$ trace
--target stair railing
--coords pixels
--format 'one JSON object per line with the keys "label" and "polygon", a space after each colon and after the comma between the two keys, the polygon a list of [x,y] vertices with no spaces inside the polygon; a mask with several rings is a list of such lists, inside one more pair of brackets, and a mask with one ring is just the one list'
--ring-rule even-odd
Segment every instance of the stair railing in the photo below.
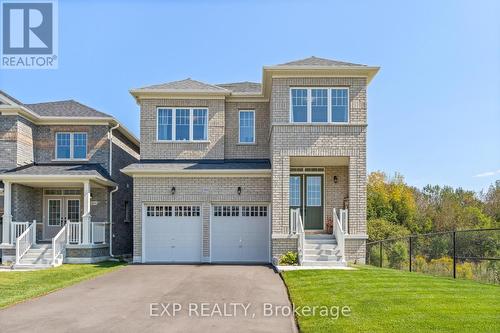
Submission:
{"label": "stair railing", "polygon": [[[16,259],[15,264],[19,264],[22,257],[31,247],[32,245],[36,243],[36,220],[35,220],[16,238]],[[25,223],[28,224],[28,222]]]}
{"label": "stair railing", "polygon": [[52,240],[52,247],[53,251],[52,266],[56,266],[56,260],[63,251],[65,250],[67,241],[67,231],[66,229],[69,222],[69,219],[67,222]]}
{"label": "stair railing", "polygon": [[291,218],[292,232],[298,235],[298,259],[299,265],[302,265],[304,254],[305,238],[305,234],[304,227],[299,208],[294,208],[296,209],[291,209]]}
{"label": "stair railing", "polygon": [[342,210],[341,209],[338,213],[336,209],[337,208],[333,208],[333,233],[336,239],[340,254],[342,263],[345,263],[345,238],[346,232],[344,228],[343,229],[343,224],[341,220],[342,216]]}

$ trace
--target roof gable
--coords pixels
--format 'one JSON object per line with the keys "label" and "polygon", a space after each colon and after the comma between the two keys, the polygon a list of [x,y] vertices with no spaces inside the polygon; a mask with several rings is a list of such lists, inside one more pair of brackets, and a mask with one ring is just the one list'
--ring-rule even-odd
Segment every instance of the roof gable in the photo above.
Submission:
{"label": "roof gable", "polygon": [[209,84],[189,78],[182,80],[169,82],[161,84],[147,86],[145,87],[139,88],[136,90],[147,90],[152,91],[156,90],[164,92],[219,92],[223,93],[228,91],[227,89],[214,85]]}
{"label": "roof gable", "polygon": [[227,89],[234,93],[249,94],[257,94],[261,93],[262,86],[261,83],[245,81],[244,82],[240,82],[228,83],[217,84],[217,86]]}

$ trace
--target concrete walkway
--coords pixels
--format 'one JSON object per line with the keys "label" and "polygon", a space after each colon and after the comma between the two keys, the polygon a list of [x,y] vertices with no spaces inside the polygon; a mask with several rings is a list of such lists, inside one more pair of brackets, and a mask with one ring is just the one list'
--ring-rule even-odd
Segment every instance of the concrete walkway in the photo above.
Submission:
{"label": "concrete walkway", "polygon": [[285,287],[279,276],[268,266],[203,265],[132,265],[89,281],[86,281],[42,297],[19,304],[0,311],[0,329],[1,333],[30,331],[37,332],[224,332],[296,332],[293,313],[289,316],[282,315],[264,316],[265,303],[269,303],[267,313],[276,313],[277,306],[290,306]]}

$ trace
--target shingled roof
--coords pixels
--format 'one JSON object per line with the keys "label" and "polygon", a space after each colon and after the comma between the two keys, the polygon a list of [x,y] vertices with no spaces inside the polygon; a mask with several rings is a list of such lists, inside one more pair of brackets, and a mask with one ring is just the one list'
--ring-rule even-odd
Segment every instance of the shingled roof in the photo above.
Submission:
{"label": "shingled roof", "polygon": [[234,93],[249,94],[261,93],[262,86],[261,83],[252,82],[246,81],[242,82],[227,83],[217,84],[217,86],[227,89]]}
{"label": "shingled roof", "polygon": [[194,80],[188,77],[187,79],[159,84],[147,86],[136,89],[137,90],[158,90],[164,92],[175,92],[179,91],[186,92],[230,92],[227,89],[214,85],[209,84],[199,81]]}
{"label": "shingled roof", "polygon": [[306,58],[285,63],[276,65],[277,66],[299,66],[297,67],[304,66],[340,66],[344,67],[359,66],[366,66],[366,65],[351,63],[340,61],[329,59],[321,58],[312,56],[307,58]]}
{"label": "shingled roof", "polygon": [[9,175],[38,176],[44,175],[65,176],[98,176],[106,179],[110,181],[114,181],[106,170],[100,164],[88,163],[83,164],[47,163],[35,163],[8,170],[2,174]]}
{"label": "shingled roof", "polygon": [[41,103],[29,104],[23,104],[28,108],[37,114],[41,116],[56,117],[87,117],[108,118],[112,118],[112,116],[96,110],[90,107],[80,103],[74,100],[64,100],[62,101],[58,101]]}

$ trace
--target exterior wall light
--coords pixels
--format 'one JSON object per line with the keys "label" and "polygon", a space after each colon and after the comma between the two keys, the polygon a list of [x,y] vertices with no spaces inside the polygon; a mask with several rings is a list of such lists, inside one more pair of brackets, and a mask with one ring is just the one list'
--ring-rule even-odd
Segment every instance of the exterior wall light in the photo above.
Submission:
{"label": "exterior wall light", "polygon": [[338,177],[336,176],[333,177],[334,183],[338,183]]}
{"label": "exterior wall light", "polygon": [[171,194],[174,195],[176,191],[176,189],[177,188],[173,187],[171,189]]}
{"label": "exterior wall light", "polygon": [[238,195],[241,195],[242,188],[240,187],[238,187],[237,190]]}

